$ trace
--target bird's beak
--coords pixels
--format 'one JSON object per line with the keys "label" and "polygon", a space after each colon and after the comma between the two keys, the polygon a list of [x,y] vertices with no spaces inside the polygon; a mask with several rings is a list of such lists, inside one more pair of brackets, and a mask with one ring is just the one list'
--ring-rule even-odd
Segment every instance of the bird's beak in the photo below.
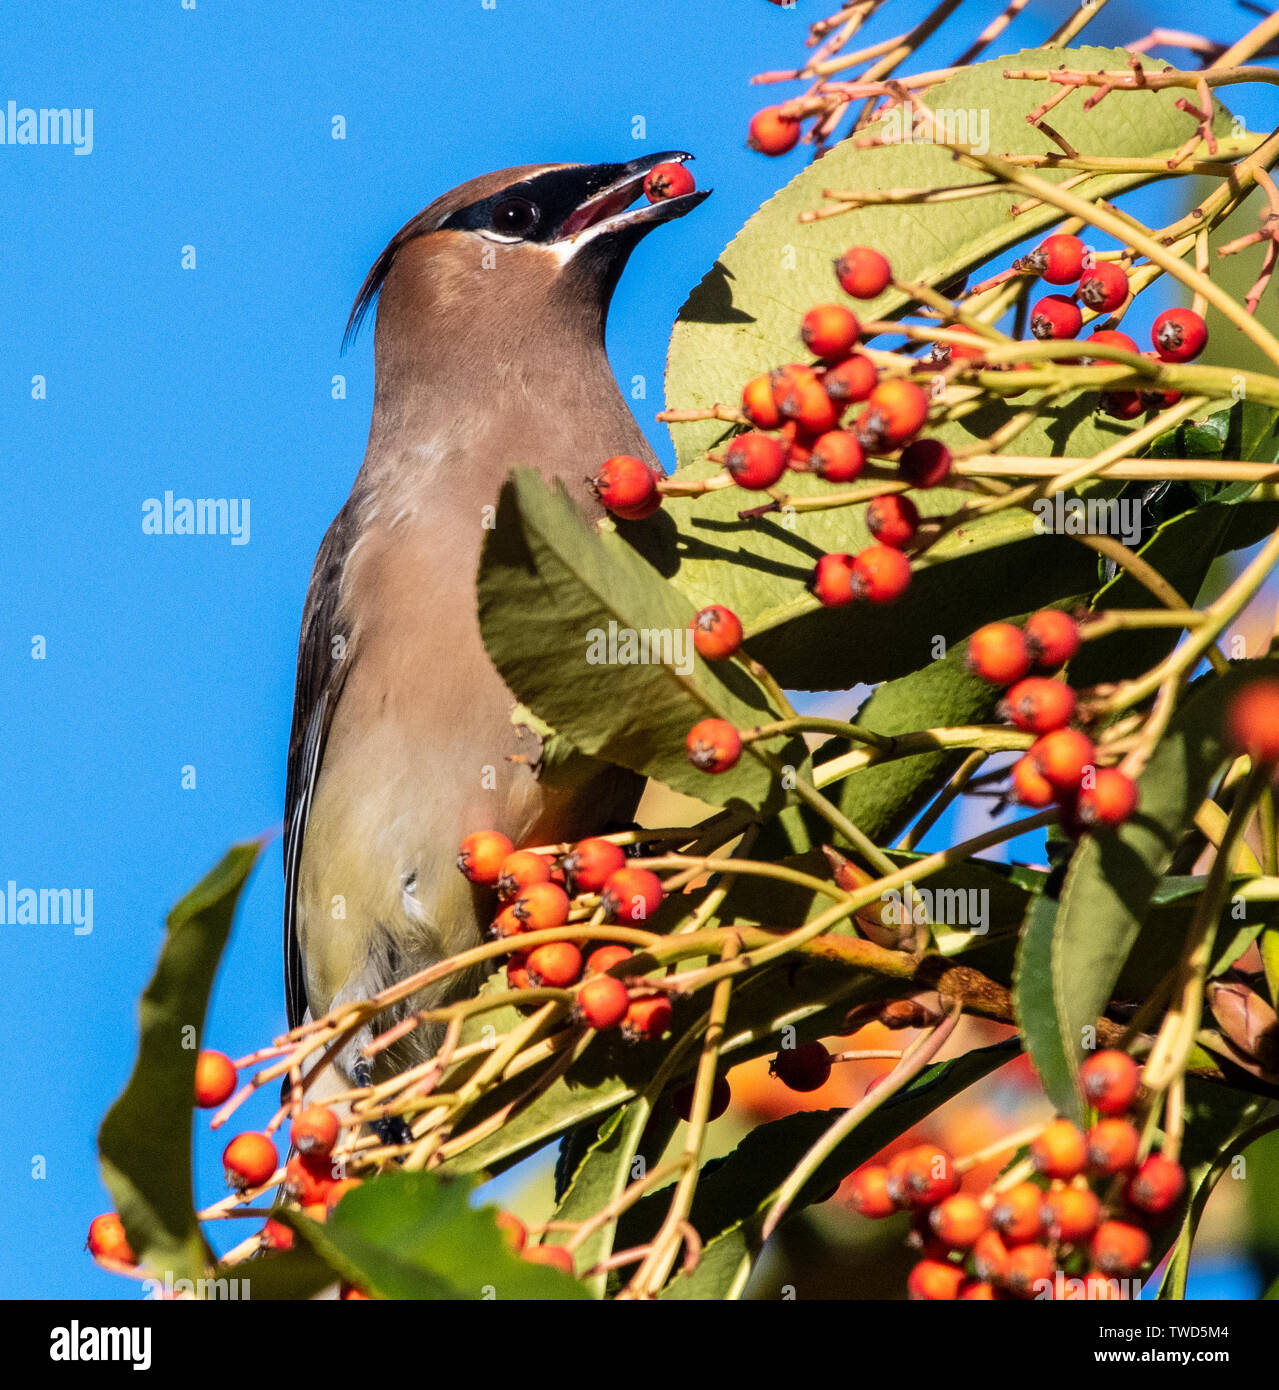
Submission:
{"label": "bird's beak", "polygon": [[693,156],[683,151],[666,151],[612,167],[616,175],[607,185],[580,203],[564,220],[555,235],[556,243],[572,244],[625,232],[632,232],[632,239],[637,239],[657,224],[683,216],[707,198],[712,190],[699,190],[680,196],[632,208],[632,204],[641,196],[646,175],[659,164],[688,162]]}

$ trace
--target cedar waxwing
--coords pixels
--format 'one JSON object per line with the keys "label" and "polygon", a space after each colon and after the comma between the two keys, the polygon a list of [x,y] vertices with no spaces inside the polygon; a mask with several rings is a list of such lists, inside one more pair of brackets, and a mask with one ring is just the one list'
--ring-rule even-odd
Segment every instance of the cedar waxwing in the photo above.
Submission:
{"label": "cedar waxwing", "polygon": [[[516,756],[531,751],[510,720],[515,701],[484,652],[476,613],[475,578],[483,536],[509,468],[529,464],[562,483],[589,517],[602,513],[585,480],[605,458],[621,453],[657,462],[615,383],[605,352],[604,326],[611,293],[632,250],[653,226],[688,212],[707,195],[697,192],[632,209],[648,169],[687,154],[668,152],[623,164],[526,166],[489,174],[448,192],[403,226],[378,258],[358,294],[347,329],[348,339],[377,297],[374,407],[364,464],[317,554],[302,617],[287,776],[284,853],[286,990],[290,1026],[357,999],[478,943],[493,909],[454,866],[460,840],[475,829],[499,829],[517,845],[573,839],[631,817],[642,782],[618,768],[571,796],[549,791]],[[369,1081],[365,1029],[338,1058],[340,1075],[320,1079],[313,1096]],[[426,1058],[438,1044],[441,1030],[420,1028],[378,1059],[379,1076]],[[428,1006],[475,984],[474,978],[417,995],[410,1006]]]}

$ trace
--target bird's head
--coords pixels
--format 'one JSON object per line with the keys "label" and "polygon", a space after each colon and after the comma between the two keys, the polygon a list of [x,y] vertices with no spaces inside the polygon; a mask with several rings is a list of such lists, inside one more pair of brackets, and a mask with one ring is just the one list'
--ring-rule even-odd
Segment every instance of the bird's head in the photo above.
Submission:
{"label": "bird's head", "polygon": [[588,324],[601,332],[612,292],[632,250],[652,227],[684,215],[708,196],[707,189],[636,207],[647,173],[658,164],[691,159],[685,152],[669,151],[618,164],[568,164],[520,166],[476,178],[443,195],[402,227],[372,266],[353,307],[343,344],[353,336],[378,295],[378,348],[380,357],[385,328],[398,339],[448,331],[452,340],[497,329],[518,338],[533,324],[544,333],[560,321],[578,331]]}

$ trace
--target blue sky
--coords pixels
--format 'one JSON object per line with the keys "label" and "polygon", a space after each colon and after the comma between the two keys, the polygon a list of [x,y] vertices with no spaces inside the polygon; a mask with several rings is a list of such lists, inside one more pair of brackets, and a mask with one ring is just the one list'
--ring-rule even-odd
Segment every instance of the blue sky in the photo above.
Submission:
{"label": "blue sky", "polygon": [[[94,150],[83,158],[62,147],[0,147],[0,305],[8,331],[0,372],[5,511],[0,622],[0,785],[5,789],[0,884],[93,888],[93,933],[52,926],[0,926],[0,960],[8,985],[1,1045],[6,1142],[0,1160],[0,1296],[131,1296],[130,1288],[96,1270],[80,1249],[89,1219],[108,1204],[96,1172],[95,1128],[132,1066],[138,996],[155,962],[166,908],[235,840],[261,833],[280,819],[297,624],[314,551],[362,459],[372,395],[371,334],[338,356],[347,311],[365,272],[394,230],[440,192],[477,173],[525,161],[614,160],[675,146],[694,151],[699,182],[718,191],[696,214],[661,230],[637,253],[616,298],[609,339],[617,375],[651,382],[643,423],[668,459],[666,434],[655,424],[668,328],[685,295],[751,211],[805,160],[802,152],[771,162],[743,150],[745,122],[766,97],[747,76],[798,59],[804,26],[823,10],[805,0],[792,12],[758,0],[576,5],[529,0],[350,3],[74,3],[46,0],[9,16],[1,104],[93,108]],[[279,848],[273,844],[250,886],[214,999],[208,1042],[236,1055],[281,1029]],[[250,498],[250,540],[143,535],[142,501],[164,494]],[[1112,4],[1097,26],[1096,41],[1141,32],[1140,7]],[[218,1141],[205,1135],[197,1148],[199,1197],[218,1196]],[[1036,5],[1008,47],[1037,41],[1061,6]],[[347,377],[347,399],[331,399],[333,374]],[[634,116],[646,118],[646,142],[631,139]],[[345,117],[346,140],[330,138],[333,116]],[[46,378],[46,399],[32,400],[34,376]],[[45,638],[46,659],[30,659],[35,636]]]}

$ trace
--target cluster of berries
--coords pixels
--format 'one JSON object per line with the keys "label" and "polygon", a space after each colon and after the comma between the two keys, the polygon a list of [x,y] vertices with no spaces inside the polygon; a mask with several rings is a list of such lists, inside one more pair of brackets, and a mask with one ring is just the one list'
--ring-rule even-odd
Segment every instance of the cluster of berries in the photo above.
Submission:
{"label": "cluster of berries", "polygon": [[[656,912],[665,895],[661,880],[653,872],[627,863],[623,849],[608,839],[593,837],[578,842],[561,858],[530,850],[516,850],[505,834],[479,830],[463,839],[457,865],[471,882],[495,888],[503,904],[492,924],[493,935],[504,938],[562,927],[575,906],[602,906],[609,920],[630,925],[644,922]],[[619,1029],[627,1040],[659,1038],[667,1029],[673,1012],[668,996],[641,981],[630,984],[611,972],[634,955],[628,946],[612,943],[600,946],[584,956],[580,943],[566,938],[510,954],[505,972],[512,989],[536,988],[575,989],[574,1016],[595,1030]]]}
{"label": "cluster of berries", "polygon": [[1093,1054],[1081,1068],[1081,1084],[1097,1118],[1085,1133],[1061,1116],[1050,1122],[1030,1144],[1025,1168],[1035,1175],[976,1194],[962,1192],[955,1163],[946,1151],[931,1145],[916,1145],[896,1155],[889,1163],[865,1165],[850,1179],[852,1204],[861,1215],[878,1218],[909,1210],[913,1216],[910,1243],[922,1256],[907,1279],[910,1297],[925,1300],[1072,1299],[1121,1300],[1149,1261],[1152,1247],[1150,1227],[1167,1217],[1184,1192],[1185,1176],[1180,1164],[1158,1152],[1142,1156],[1142,1139],[1129,1114],[1139,1091],[1139,1069],[1127,1054],[1111,1050]]}
{"label": "cluster of berries", "polygon": [[1068,829],[1081,830],[1119,825],[1137,809],[1138,789],[1134,780],[1116,768],[1096,766],[1096,749],[1085,733],[1070,726],[1077,709],[1076,691],[1056,676],[1029,674],[1034,667],[1043,672],[1055,671],[1076,655],[1081,641],[1075,619],[1056,609],[1045,609],[1031,615],[1022,628],[1007,622],[990,623],[971,637],[966,660],[973,671],[990,683],[1008,687],[999,712],[1019,728],[1039,736],[1026,754],[1014,764],[1011,775],[1012,792],[1022,804],[1039,809],[1057,801]]}

